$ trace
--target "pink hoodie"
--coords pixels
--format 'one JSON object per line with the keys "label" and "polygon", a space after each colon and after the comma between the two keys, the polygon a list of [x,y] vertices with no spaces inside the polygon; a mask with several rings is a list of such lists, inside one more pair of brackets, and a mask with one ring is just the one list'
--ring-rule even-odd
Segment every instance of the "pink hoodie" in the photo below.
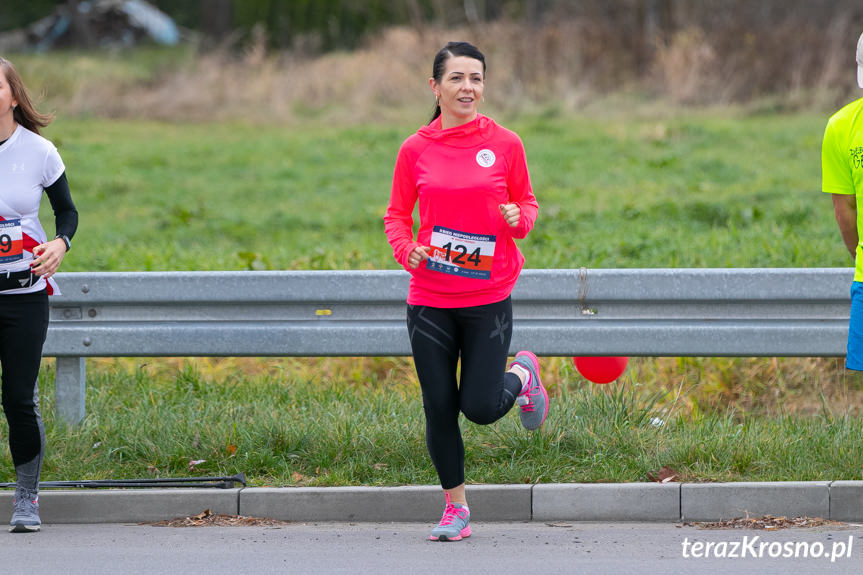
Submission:
{"label": "pink hoodie", "polygon": [[[407,304],[446,308],[478,306],[502,301],[511,293],[525,260],[513,241],[527,236],[537,217],[538,205],[532,192],[523,145],[518,136],[483,115],[478,115],[473,122],[442,131],[440,118],[421,128],[402,144],[396,161],[390,201],[384,218],[386,234],[396,260],[412,274]],[[419,245],[432,246],[431,257],[414,270],[409,269],[407,260],[411,251]],[[499,211],[499,204],[517,203],[521,210],[520,223],[510,228]],[[417,239],[413,239],[413,211],[418,199],[420,223]]]}

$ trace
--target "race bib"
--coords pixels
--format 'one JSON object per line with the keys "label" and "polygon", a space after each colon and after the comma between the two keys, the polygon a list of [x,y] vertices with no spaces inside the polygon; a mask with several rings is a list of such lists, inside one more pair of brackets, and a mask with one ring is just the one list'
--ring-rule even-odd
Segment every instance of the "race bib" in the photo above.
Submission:
{"label": "race bib", "polygon": [[467,233],[434,225],[431,237],[429,258],[426,262],[427,269],[439,272],[477,279],[490,279],[496,240],[495,235],[484,235]]}
{"label": "race bib", "polygon": [[0,221],[0,264],[5,264],[21,260],[23,257],[23,234],[20,219],[7,220]]}

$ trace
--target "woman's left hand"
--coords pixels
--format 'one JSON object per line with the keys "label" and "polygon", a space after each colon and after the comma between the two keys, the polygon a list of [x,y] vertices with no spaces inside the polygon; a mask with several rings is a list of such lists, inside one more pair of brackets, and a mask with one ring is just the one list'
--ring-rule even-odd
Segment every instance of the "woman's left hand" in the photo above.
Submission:
{"label": "woman's left hand", "polygon": [[46,279],[50,278],[58,269],[66,253],[66,244],[62,239],[58,238],[39,245],[33,248],[34,259],[31,263],[31,270],[34,275],[43,277]]}
{"label": "woman's left hand", "polygon": [[500,204],[499,207],[501,214],[505,220],[511,227],[515,227],[519,224],[521,211],[519,205],[514,203],[512,204]]}

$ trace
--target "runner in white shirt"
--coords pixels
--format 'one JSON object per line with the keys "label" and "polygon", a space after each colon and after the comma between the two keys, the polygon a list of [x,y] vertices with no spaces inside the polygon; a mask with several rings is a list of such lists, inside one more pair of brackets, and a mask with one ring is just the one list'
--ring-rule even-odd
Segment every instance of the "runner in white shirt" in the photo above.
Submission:
{"label": "runner in white shirt", "polygon": [[[38,531],[41,525],[38,502],[38,486],[45,446],[45,431],[38,408],[38,375],[48,324],[48,295],[60,293],[52,278],[70,247],[70,241],[77,228],[78,215],[70,195],[64,165],[54,145],[38,133],[52,120],[52,116],[38,113],[33,107],[18,73],[8,60],[0,58],[0,367],[2,371],[2,406],[8,422],[10,448],[16,472],[16,490],[10,532]],[[50,242],[38,218],[39,206],[44,190],[54,210],[56,235]]]}

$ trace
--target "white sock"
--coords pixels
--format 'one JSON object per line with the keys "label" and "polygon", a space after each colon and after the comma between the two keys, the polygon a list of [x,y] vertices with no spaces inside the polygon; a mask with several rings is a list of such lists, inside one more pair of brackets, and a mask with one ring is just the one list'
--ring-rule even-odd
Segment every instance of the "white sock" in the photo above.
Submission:
{"label": "white sock", "polygon": [[529,370],[518,364],[514,364],[512,368],[517,368],[521,370],[525,377],[524,378],[520,394],[526,393],[530,386],[531,380],[531,375]]}

